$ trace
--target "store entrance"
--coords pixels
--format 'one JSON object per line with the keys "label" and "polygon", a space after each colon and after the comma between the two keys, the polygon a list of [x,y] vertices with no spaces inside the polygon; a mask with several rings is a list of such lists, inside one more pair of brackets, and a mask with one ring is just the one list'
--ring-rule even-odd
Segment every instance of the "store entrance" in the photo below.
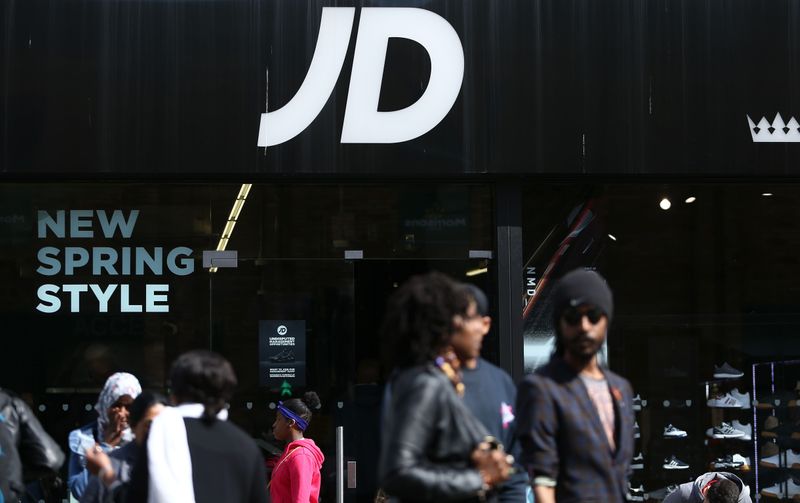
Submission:
{"label": "store entrance", "polygon": [[[240,259],[236,268],[221,269],[210,275],[210,348],[226,356],[236,367],[240,385],[230,409],[231,419],[257,439],[266,457],[278,456],[284,447],[272,437],[271,428],[278,401],[301,397],[306,391],[313,390],[320,396],[322,407],[315,412],[307,435],[317,443],[324,453],[322,498],[335,503],[337,467],[336,428],[343,427],[344,502],[373,502],[378,485],[377,472],[380,441],[381,404],[384,387],[390,371],[388,363],[382,359],[384,342],[379,333],[387,299],[396,288],[413,275],[438,270],[460,281],[468,280],[493,294],[489,287],[493,271],[486,261],[446,259],[426,260],[360,260],[352,261],[325,259],[268,260]],[[491,336],[487,341],[487,354],[496,351]]]}
{"label": "store entrance", "polygon": [[344,452],[345,466],[356,467],[356,487],[345,486],[345,502],[372,503],[378,486],[378,473],[380,436],[381,406],[385,385],[391,371],[390,363],[384,360],[384,343],[379,332],[385,312],[387,300],[394,290],[412,276],[435,270],[447,274],[460,282],[467,280],[491,293],[489,286],[489,268],[484,261],[443,259],[445,260],[362,260],[354,262],[354,334],[352,348],[353,365],[346,366],[351,372],[348,378],[348,392],[344,399],[337,422],[344,430]]}

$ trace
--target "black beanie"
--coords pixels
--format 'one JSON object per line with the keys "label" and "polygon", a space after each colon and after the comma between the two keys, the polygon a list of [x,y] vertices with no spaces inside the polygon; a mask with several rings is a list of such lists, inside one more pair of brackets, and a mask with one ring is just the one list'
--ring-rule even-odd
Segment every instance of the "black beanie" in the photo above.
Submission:
{"label": "black beanie", "polygon": [[560,317],[568,307],[577,307],[583,305],[593,305],[600,309],[607,316],[609,323],[613,315],[613,298],[612,293],[604,278],[596,272],[583,269],[578,269],[570,272],[561,278],[556,284],[552,295],[554,306],[553,316],[556,326]]}
{"label": "black beanie", "polygon": [[469,283],[463,283],[468,295],[475,301],[477,314],[481,316],[489,316],[489,305],[487,295],[478,287]]}

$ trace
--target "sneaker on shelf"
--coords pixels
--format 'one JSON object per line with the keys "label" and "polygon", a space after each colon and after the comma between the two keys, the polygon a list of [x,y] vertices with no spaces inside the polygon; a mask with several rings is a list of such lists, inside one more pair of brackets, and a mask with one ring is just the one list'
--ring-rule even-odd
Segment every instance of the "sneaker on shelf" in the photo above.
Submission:
{"label": "sneaker on shelf", "polygon": [[628,501],[637,501],[642,502],[646,500],[646,497],[644,487],[641,485],[637,488],[632,487],[629,482],[629,489],[627,497]]}
{"label": "sneaker on shelf", "polygon": [[635,421],[634,430],[634,438],[639,438],[641,437],[640,428],[638,424],[638,421]]}
{"label": "sneaker on shelf", "polygon": [[772,442],[765,442],[761,448],[760,458],[763,459],[779,454],[780,450],[779,446]]}
{"label": "sneaker on shelf", "polygon": [[743,394],[739,392],[738,388],[734,388],[734,389],[730,391],[730,395],[735,399],[740,402],[742,409],[746,409],[750,408],[751,404],[750,393],[745,393]]}
{"label": "sneaker on shelf", "polygon": [[768,416],[765,420],[763,428],[761,434],[762,437],[772,438],[777,437],[777,429],[780,424],[779,419],[775,416]]}
{"label": "sneaker on shelf", "polygon": [[765,468],[779,468],[781,465],[781,459],[782,455],[780,452],[770,456],[764,457],[760,460],[759,465]]}
{"label": "sneaker on shelf", "polygon": [[786,466],[792,469],[800,469],[800,452],[793,450],[795,449],[791,449],[786,452]]}
{"label": "sneaker on shelf", "polygon": [[728,393],[717,396],[710,398],[707,402],[708,407],[717,408],[742,408],[742,404]]}
{"label": "sneaker on shelf", "polygon": [[[714,470],[731,469],[740,470],[746,465],[749,465],[749,460],[738,454],[726,455],[718,458],[711,463],[711,469]],[[749,469],[749,466],[746,468]]]}
{"label": "sneaker on shelf", "polygon": [[774,393],[757,396],[754,402],[756,407],[760,409],[767,409],[789,407],[797,407],[797,400],[794,393],[785,391],[778,391]]}
{"label": "sneaker on shelf", "polygon": [[673,455],[671,457],[664,460],[663,468],[667,470],[681,470],[690,468],[688,464],[680,460]]}
{"label": "sneaker on shelf", "polygon": [[740,437],[740,440],[751,441],[752,439],[752,433],[753,429],[751,424],[743,424],[738,420],[734,420],[730,425],[737,430],[744,432],[744,436]]}
{"label": "sneaker on shelf", "polygon": [[639,470],[644,468],[644,460],[643,455],[644,454],[640,453],[634,457],[631,462],[631,469],[635,470]]}
{"label": "sneaker on shelf", "polygon": [[786,496],[796,501],[800,498],[800,484],[794,481],[793,477],[789,477],[789,480],[786,481]]}
{"label": "sneaker on shelf", "polygon": [[742,471],[749,471],[751,463],[750,462],[750,458],[736,453],[732,455],[732,461],[739,465],[735,469]]}
{"label": "sneaker on shelf", "polygon": [[783,488],[783,482],[779,482],[772,486],[768,487],[761,490],[761,495],[766,497],[773,498],[777,498],[779,499],[783,497],[784,493]]}
{"label": "sneaker on shelf", "polygon": [[638,393],[637,395],[633,397],[632,402],[632,409],[635,411],[640,411],[644,407],[647,405],[647,401],[642,399]]}
{"label": "sneaker on shelf", "polygon": [[714,370],[714,379],[734,379],[743,377],[744,373],[736,369],[731,366],[725,361],[720,367],[715,365]]}
{"label": "sneaker on shelf", "polygon": [[720,424],[712,428],[712,438],[720,439],[735,438],[740,438],[744,436],[744,432],[743,432],[732,427],[730,423],[725,422],[721,422]]}
{"label": "sneaker on shelf", "polygon": [[663,436],[666,438],[683,438],[687,437],[687,432],[679,429],[675,427],[671,424],[670,424],[664,428]]}
{"label": "sneaker on shelf", "polygon": [[790,477],[787,481],[787,497],[796,500],[800,499],[800,485],[795,482],[793,478]]}
{"label": "sneaker on shelf", "polygon": [[651,499],[658,500],[660,501],[665,499],[668,495],[677,490],[678,490],[679,486],[677,485],[671,485],[666,487],[649,492],[648,495]]}

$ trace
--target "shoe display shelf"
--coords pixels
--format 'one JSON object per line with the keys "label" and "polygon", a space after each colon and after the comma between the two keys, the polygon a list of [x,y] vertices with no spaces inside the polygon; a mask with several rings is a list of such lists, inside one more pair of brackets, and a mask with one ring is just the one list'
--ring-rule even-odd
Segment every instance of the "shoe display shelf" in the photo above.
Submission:
{"label": "shoe display shelf", "polygon": [[715,365],[712,379],[700,382],[704,389],[708,425],[704,433],[704,441],[706,456],[706,463],[702,471],[722,471],[737,474],[750,488],[752,493],[754,487],[752,438],[754,431],[752,389],[746,374],[726,362],[721,365]]}
{"label": "shoe display shelf", "polygon": [[765,501],[800,500],[800,406],[800,360],[788,360],[752,364],[753,400],[753,418],[754,430],[753,443],[755,500]]}

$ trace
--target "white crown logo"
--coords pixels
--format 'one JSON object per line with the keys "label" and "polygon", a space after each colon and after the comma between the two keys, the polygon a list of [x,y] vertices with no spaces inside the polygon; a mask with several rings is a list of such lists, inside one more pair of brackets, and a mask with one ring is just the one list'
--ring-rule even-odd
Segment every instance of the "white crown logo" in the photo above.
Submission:
{"label": "white crown logo", "polygon": [[789,143],[800,142],[800,125],[793,116],[788,123],[785,124],[779,112],[771,124],[763,116],[760,121],[757,126],[748,115],[747,118],[752,137],[752,142],[764,142]]}

